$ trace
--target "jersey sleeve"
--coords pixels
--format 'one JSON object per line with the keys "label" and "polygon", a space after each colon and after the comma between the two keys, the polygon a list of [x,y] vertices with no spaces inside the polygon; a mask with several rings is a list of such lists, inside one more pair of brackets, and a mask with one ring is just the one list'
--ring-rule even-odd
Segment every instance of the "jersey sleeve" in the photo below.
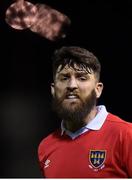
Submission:
{"label": "jersey sleeve", "polygon": [[129,178],[132,178],[132,125],[130,125],[126,130],[125,135],[123,135],[122,152],[123,161],[123,165],[126,170],[128,174]]}
{"label": "jersey sleeve", "polygon": [[44,158],[44,153],[42,143],[40,143],[40,145],[38,147],[38,161],[41,173],[43,177],[45,177],[44,170],[44,161],[45,163]]}

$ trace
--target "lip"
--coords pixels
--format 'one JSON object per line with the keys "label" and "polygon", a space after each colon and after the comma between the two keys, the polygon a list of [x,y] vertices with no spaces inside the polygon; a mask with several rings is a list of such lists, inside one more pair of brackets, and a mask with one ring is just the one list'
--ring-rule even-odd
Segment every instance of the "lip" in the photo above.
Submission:
{"label": "lip", "polygon": [[71,94],[67,94],[64,100],[68,102],[75,102],[79,100],[80,99],[78,95],[77,94],[69,93]]}
{"label": "lip", "polygon": [[66,99],[79,99],[79,96],[76,94],[67,94],[66,97]]}

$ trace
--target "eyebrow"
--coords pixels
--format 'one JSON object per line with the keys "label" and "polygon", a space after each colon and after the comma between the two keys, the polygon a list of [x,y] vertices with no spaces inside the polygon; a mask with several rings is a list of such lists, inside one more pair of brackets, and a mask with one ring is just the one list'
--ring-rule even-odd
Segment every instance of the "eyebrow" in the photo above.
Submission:
{"label": "eyebrow", "polygon": [[[89,73],[82,71],[78,71],[74,73],[76,74],[74,75],[78,74],[76,75],[89,75]],[[68,73],[62,73],[62,72],[57,75],[59,76],[65,76],[70,75],[69,71]]]}

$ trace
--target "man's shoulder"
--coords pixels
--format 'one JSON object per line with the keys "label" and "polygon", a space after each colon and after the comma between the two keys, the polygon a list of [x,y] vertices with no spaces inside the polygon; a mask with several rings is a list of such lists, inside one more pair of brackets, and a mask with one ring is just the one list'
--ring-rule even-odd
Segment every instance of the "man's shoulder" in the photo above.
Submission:
{"label": "man's shoulder", "polygon": [[56,130],[48,135],[49,136],[44,137],[41,141],[39,145],[39,148],[43,147],[44,145],[44,147],[49,146],[53,144],[58,141],[59,141],[59,140],[61,136],[61,131],[62,130],[58,129]]}
{"label": "man's shoulder", "polygon": [[61,131],[59,130],[58,130],[54,131],[54,132],[50,134],[46,137],[43,138],[38,146],[38,154],[39,160],[43,162],[45,161],[47,156],[48,156],[48,154],[54,151],[58,145],[59,140],[61,135]]}
{"label": "man's shoulder", "polygon": [[109,124],[110,125],[111,125],[118,128],[127,129],[125,128],[132,130],[132,123],[127,121],[123,119],[118,116],[111,113],[109,113],[107,117],[107,121]]}

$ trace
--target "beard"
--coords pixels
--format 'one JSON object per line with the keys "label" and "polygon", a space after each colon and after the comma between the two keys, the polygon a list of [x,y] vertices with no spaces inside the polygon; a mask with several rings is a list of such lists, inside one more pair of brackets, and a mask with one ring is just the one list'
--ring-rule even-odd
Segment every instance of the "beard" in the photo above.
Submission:
{"label": "beard", "polygon": [[97,99],[96,96],[95,90],[93,90],[89,96],[86,96],[88,97],[84,100],[80,100],[82,99],[79,97],[80,103],[73,108],[72,109],[72,105],[67,106],[63,104],[63,102],[65,98],[65,96],[61,98],[57,98],[56,95],[53,99],[52,104],[53,111],[55,111],[59,117],[59,118],[63,119],[64,123],[67,122],[75,124],[80,127],[83,127],[85,125],[84,118],[86,118],[86,117],[91,111],[96,104]]}

